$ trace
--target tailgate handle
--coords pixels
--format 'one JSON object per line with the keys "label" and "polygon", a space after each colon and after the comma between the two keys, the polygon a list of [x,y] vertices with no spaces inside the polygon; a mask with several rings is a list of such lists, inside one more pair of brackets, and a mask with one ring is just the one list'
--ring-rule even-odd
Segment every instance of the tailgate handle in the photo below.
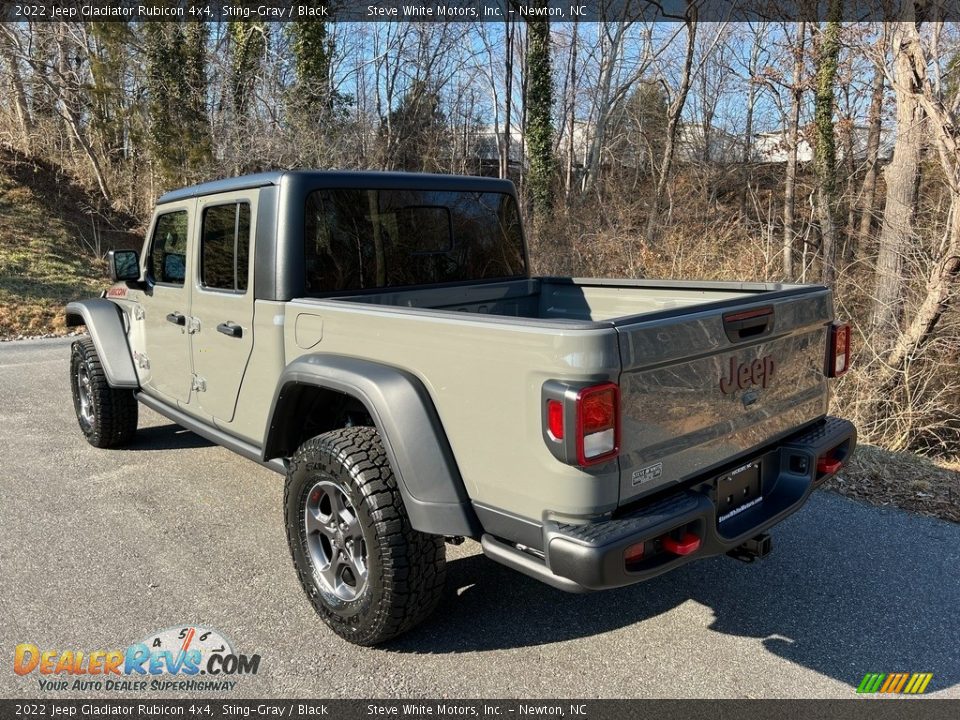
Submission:
{"label": "tailgate handle", "polygon": [[773,326],[774,312],[772,305],[766,307],[740,312],[727,314],[723,316],[724,331],[731,342],[737,342],[765,335],[771,331]]}

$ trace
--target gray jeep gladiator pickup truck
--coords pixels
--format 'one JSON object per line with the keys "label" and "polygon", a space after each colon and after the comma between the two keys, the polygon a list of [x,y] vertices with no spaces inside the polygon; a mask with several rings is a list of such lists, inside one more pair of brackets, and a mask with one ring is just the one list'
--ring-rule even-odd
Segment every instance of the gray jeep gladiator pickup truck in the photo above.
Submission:
{"label": "gray jeep gladiator pickup truck", "polygon": [[575,592],[628,586],[703,557],[728,553],[751,559],[769,552],[769,528],[800,508],[816,487],[843,467],[857,441],[852,423],[828,416],[828,379],[844,373],[850,362],[850,327],[834,321],[832,294],[827,287],[757,283],[579,279],[531,276],[514,186],[505,180],[431,175],[298,171],[266,173],[207,183],[168,193],[159,199],[142,252],[116,250],[109,258],[114,283],[101,298],[68,303],[68,325],[85,325],[90,336],[74,342],[70,370],[75,411],[83,434],[94,447],[121,446],[135,436],[139,402],[186,428],[285,475],[285,521],[293,562],[307,596],[333,632],[356,644],[374,645],[408,630],[432,612],[443,590],[446,541],[478,540],[488,557],[556,588]]}

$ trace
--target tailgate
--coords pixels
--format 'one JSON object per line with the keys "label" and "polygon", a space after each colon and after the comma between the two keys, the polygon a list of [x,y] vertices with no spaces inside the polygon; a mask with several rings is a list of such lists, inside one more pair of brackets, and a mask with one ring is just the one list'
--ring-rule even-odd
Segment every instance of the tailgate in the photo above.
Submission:
{"label": "tailgate", "polygon": [[698,308],[681,315],[669,312],[617,322],[623,371],[620,379],[622,412],[620,504],[699,475],[741,457],[827,414],[828,390],[824,370],[828,323],[833,319],[832,296],[825,287],[806,287],[784,292],[768,293]]}

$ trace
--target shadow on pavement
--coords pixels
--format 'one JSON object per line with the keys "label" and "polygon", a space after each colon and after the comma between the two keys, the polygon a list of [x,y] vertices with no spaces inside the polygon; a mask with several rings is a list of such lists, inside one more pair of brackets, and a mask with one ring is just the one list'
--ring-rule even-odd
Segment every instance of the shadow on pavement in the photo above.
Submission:
{"label": "shadow on pavement", "polygon": [[176,424],[172,423],[165,425],[138,428],[133,443],[123,449],[130,451],[151,450],[167,450],[209,447],[213,445],[210,441]]}
{"label": "shadow on pavement", "polygon": [[869,507],[821,493],[805,510],[774,531],[774,554],[749,565],[722,556],[695,563],[642,584],[597,594],[568,596],[476,555],[448,563],[448,593],[435,619],[386,647],[394,652],[449,653],[510,648],[555,643],[635,626],[642,643],[642,625],[690,600],[712,609],[714,619],[708,629],[725,634],[758,638],[770,653],[856,687],[866,672],[931,672],[935,675],[928,691],[945,689],[960,682],[960,584],[957,579],[960,526]]}

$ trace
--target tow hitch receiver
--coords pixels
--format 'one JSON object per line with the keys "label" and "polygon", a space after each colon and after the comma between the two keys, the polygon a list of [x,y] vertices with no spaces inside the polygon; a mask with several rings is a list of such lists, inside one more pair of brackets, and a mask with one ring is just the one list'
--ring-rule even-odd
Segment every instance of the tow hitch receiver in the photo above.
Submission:
{"label": "tow hitch receiver", "polygon": [[766,557],[772,550],[772,541],[771,536],[767,533],[761,533],[745,542],[727,553],[731,557],[744,562],[752,562],[756,559]]}

